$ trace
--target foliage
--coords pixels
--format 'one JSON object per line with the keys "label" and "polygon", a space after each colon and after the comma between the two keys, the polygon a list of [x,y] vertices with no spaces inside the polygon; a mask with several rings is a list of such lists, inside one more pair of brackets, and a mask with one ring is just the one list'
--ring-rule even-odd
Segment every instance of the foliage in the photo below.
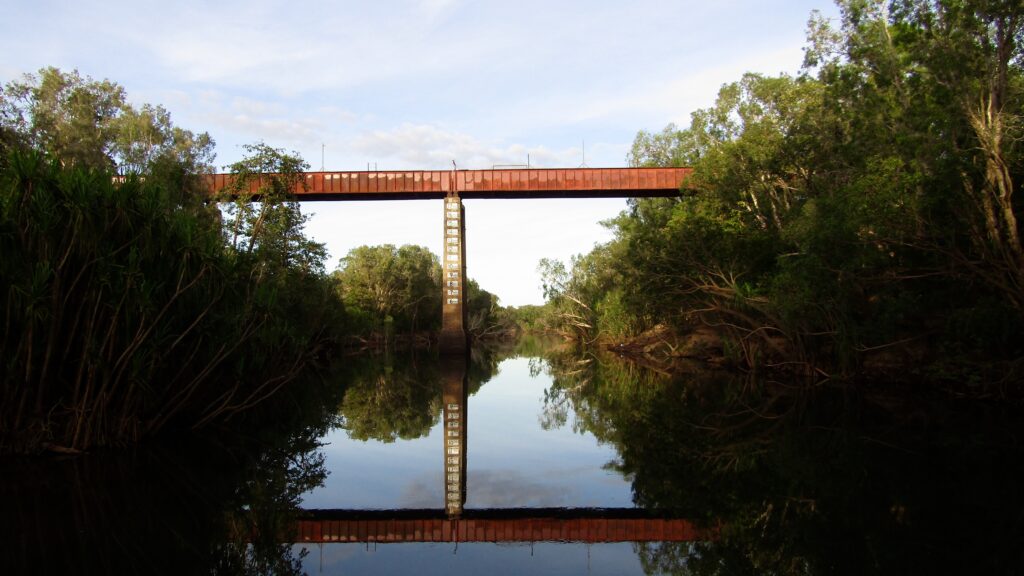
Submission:
{"label": "foliage", "polygon": [[466,283],[466,294],[465,305],[467,309],[467,331],[473,339],[484,340],[514,336],[518,331],[515,314],[510,308],[501,306],[498,296],[480,287],[476,281],[470,278]]}
{"label": "foliage", "polygon": [[[440,260],[423,246],[405,245],[398,248],[392,245],[376,246],[361,246],[353,249],[341,260],[339,269],[333,273],[349,314],[359,319],[358,331],[366,333],[394,330],[400,332],[432,331],[440,329],[442,292]],[[499,305],[497,296],[480,288],[476,281],[468,278],[466,290],[467,329],[474,338],[484,338],[507,329],[513,323],[507,317],[508,313]]]}
{"label": "foliage", "polygon": [[294,229],[264,227],[250,253],[229,249],[208,210],[181,202],[185,170],[153,172],[144,180],[132,177],[115,184],[109,171],[66,165],[41,153],[15,151],[0,172],[0,295],[4,303],[0,404],[0,450],[26,450],[48,445],[74,449],[130,442],[170,427],[199,427],[228,419],[251,409],[283,388],[336,336],[341,310],[327,280],[317,273],[317,252],[299,240],[293,257],[280,259],[281,246],[295,246]]}
{"label": "foliage", "polygon": [[802,387],[709,370],[669,378],[602,355],[583,355],[567,350],[545,354],[543,367],[552,376],[541,421],[547,426],[571,426],[615,447],[618,458],[608,466],[630,478],[637,507],[690,519],[719,533],[709,542],[642,544],[638,549],[641,562],[648,573],[699,574],[867,574],[956,572],[980,569],[987,573],[1013,573],[1019,564],[1021,529],[1017,520],[1022,498],[1016,488],[1023,470],[1017,445],[1022,432],[1019,407],[953,398],[922,388],[865,387],[854,393],[840,386]]}
{"label": "foliage", "polygon": [[509,318],[514,322],[518,329],[527,332],[543,332],[547,330],[546,320],[549,315],[547,311],[547,305],[522,305],[515,307],[510,307],[507,309]]}
{"label": "foliage", "polygon": [[614,222],[615,240],[574,261],[569,270],[543,262],[552,310],[560,325],[591,337],[607,333],[636,333],[659,321],[685,331],[698,323],[720,329],[744,366],[787,366],[828,374],[856,374],[868,370],[913,368],[925,376],[943,376],[950,358],[997,379],[1014,378],[1024,323],[1024,251],[1016,221],[1022,210],[1014,192],[1021,175],[1019,137],[1024,103],[1021,36],[1024,16],[1020,4],[971,0],[912,1],[842,0],[839,28],[816,15],[812,17],[804,71],[797,77],[748,74],[721,89],[713,106],[693,113],[689,127],[638,134],[628,160],[635,166],[691,164],[695,172],[678,199],[637,199]]}
{"label": "foliage", "polygon": [[387,326],[399,331],[410,331],[439,329],[441,317],[441,269],[438,257],[422,246],[407,245],[397,248],[392,245],[362,246],[352,249],[341,261],[341,265],[334,275],[339,282],[342,297],[348,309],[362,311],[370,316],[372,329],[380,330]]}
{"label": "foliage", "polygon": [[41,150],[64,165],[106,170],[117,169],[121,174],[150,172],[156,163],[168,161],[185,166],[191,171],[207,170],[213,160],[213,141],[207,133],[196,134],[171,124],[169,111],[160,106],[145,105],[136,109],[128,103],[124,88],[108,80],[99,81],[81,77],[76,70],[69,73],[50,67],[39,70],[38,75],[27,75],[20,81],[10,82],[0,90],[0,141],[7,147],[16,146]]}
{"label": "foliage", "polygon": [[627,280],[615,263],[621,255],[621,244],[611,243],[595,247],[589,254],[572,258],[569,269],[561,262],[543,258],[538,266],[547,303],[543,313],[546,317],[543,324],[548,328],[583,343],[591,343],[602,337],[623,335],[636,330],[648,323],[649,319],[643,315],[627,309],[623,300],[628,293]]}
{"label": "foliage", "polygon": [[306,238],[302,231],[308,217],[301,213],[298,203],[291,198],[291,191],[297,185],[305,185],[304,171],[309,165],[295,153],[289,154],[261,143],[243,146],[248,156],[229,167],[233,178],[223,194],[234,201],[224,206],[224,229],[228,244],[237,257],[257,265],[259,271],[253,279],[259,286],[267,277],[292,268],[306,275],[323,275],[326,252],[324,246]]}

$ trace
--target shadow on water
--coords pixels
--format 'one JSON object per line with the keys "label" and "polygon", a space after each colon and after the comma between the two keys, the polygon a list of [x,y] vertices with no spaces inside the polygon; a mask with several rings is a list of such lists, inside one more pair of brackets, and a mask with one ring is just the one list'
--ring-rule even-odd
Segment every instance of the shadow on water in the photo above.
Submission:
{"label": "shadow on water", "polygon": [[1020,407],[961,400],[931,390],[880,386],[796,385],[707,372],[671,378],[647,372],[605,355],[550,354],[543,367],[554,377],[545,404],[545,423],[564,426],[568,413],[574,416],[573,426],[614,445],[621,459],[612,465],[631,477],[635,502],[644,508],[666,510],[721,527],[719,539],[696,544],[642,544],[638,550],[645,570],[652,573],[697,574],[927,574],[950,573],[1016,574],[1024,568],[1024,433]]}
{"label": "shadow on water", "polygon": [[40,574],[57,573],[278,574],[301,573],[301,555],[284,543],[289,540],[300,494],[322,483],[326,475],[318,440],[339,421],[335,411],[342,393],[333,374],[323,374],[307,379],[301,393],[286,393],[231,429],[186,436],[119,451],[105,451],[55,459],[15,458],[0,462],[0,499],[4,513],[0,517],[0,574]]}
{"label": "shadow on water", "polygon": [[[1018,573],[1024,564],[1024,425],[1017,407],[957,400],[926,390],[884,388],[880,386],[792,385],[709,371],[674,377],[651,372],[609,356],[588,354],[527,339],[514,346],[475,350],[465,369],[465,399],[477,393],[507,357],[530,357],[530,371],[551,377],[539,419],[545,429],[569,427],[614,447],[617,457],[606,468],[630,479],[637,518],[687,518],[712,538],[674,542],[643,542],[632,545],[644,572],[682,574],[833,574]],[[394,442],[425,436],[445,418],[444,368],[431,356],[394,355],[351,359],[311,379],[300,394],[282,397],[243,424],[247,434],[211,434],[173,443],[59,459],[19,459],[3,461],[0,573],[148,573],[289,574],[309,570],[295,541],[301,494],[323,483],[327,473],[319,442],[328,430],[342,425],[352,439]],[[447,521],[431,511],[408,511],[409,522]],[[498,511],[478,511],[479,520],[492,520]]]}
{"label": "shadow on water", "polygon": [[[233,428],[144,445],[131,449],[56,458],[13,457],[0,462],[0,500],[4,514],[0,515],[0,574],[74,573],[273,574],[301,573],[303,552],[291,547],[301,494],[322,484],[327,474],[318,442],[330,428],[344,426],[353,438],[389,441],[425,435],[439,418],[441,406],[441,371],[436,357],[385,354],[345,360],[295,386]],[[491,351],[477,351],[468,367],[474,392],[494,373],[498,362]]]}

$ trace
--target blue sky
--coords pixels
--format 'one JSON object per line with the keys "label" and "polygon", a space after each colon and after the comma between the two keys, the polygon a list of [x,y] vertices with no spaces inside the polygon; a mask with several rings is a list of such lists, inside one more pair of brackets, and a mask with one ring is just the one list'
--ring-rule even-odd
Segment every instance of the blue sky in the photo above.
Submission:
{"label": "blue sky", "polygon": [[[504,2],[425,0],[363,2],[191,1],[161,2],[2,0],[5,19],[0,25],[0,80],[5,82],[50,65],[121,83],[133,101],[165,105],[177,125],[210,133],[217,142],[218,166],[239,160],[242,144],[258,141],[300,153],[314,170],[393,169],[446,169],[454,159],[462,169],[527,162],[540,167],[576,167],[585,161],[591,167],[621,167],[638,129],[659,130],[671,121],[684,126],[693,110],[711,105],[719,87],[748,71],[775,74],[799,70],[806,23],[813,8],[833,17],[837,9],[827,0],[624,1]],[[612,237],[599,223],[626,208],[623,200],[467,201],[467,272],[506,304],[542,303],[536,263],[542,257],[568,258]],[[441,201],[316,204],[307,232],[330,249],[329,270],[353,247],[364,244],[421,244],[441,253]]]}

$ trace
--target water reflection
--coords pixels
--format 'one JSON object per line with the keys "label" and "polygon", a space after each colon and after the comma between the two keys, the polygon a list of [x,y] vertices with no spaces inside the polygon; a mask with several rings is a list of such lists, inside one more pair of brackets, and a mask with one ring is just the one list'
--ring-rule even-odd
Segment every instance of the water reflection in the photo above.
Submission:
{"label": "water reflection", "polygon": [[[353,359],[266,409],[275,418],[261,419],[243,437],[209,434],[195,442],[61,460],[3,462],[0,485],[0,574],[63,572],[148,573],[477,573],[540,573],[815,574],[1018,573],[1024,564],[1024,422],[1019,408],[1005,401],[967,402],[934,390],[880,386],[806,386],[703,371],[672,378],[609,357],[533,344],[533,349],[480,350],[466,363],[447,364],[422,356]],[[375,551],[363,542],[395,543]]]}
{"label": "water reflection", "polygon": [[444,458],[445,498],[445,509],[449,518],[459,518],[462,514],[466,498],[466,465],[468,445],[467,426],[468,410],[466,376],[466,358],[447,356],[442,359]]}
{"label": "water reflection", "polygon": [[617,467],[632,478],[635,503],[721,526],[719,538],[695,544],[642,544],[637,551],[648,573],[720,574],[743,573],[802,574],[851,574],[1018,573],[1024,564],[1024,492],[1020,488],[1024,473],[1021,408],[1006,400],[968,401],[935,389],[879,383],[855,386],[826,383],[775,382],[733,374],[700,372],[675,378],[660,377],[604,356],[554,355],[545,364],[553,379],[546,406],[546,420],[557,425],[574,414],[574,426],[614,445],[620,457]]}
{"label": "water reflection", "polygon": [[261,418],[241,423],[232,433],[211,430],[200,436],[177,437],[173,442],[153,442],[130,450],[106,451],[66,458],[17,458],[0,462],[0,574],[127,574],[131,573],[180,574],[301,574],[303,551],[290,546],[299,496],[326,478],[318,440],[338,422],[336,411],[342,390],[336,386],[335,374],[310,374],[308,381],[279,397],[279,402],[264,406]]}
{"label": "water reflection", "polygon": [[[467,456],[469,449],[467,359],[446,357],[440,360],[440,378],[443,417],[438,431],[441,435],[443,482],[443,508],[425,509],[323,509],[307,511],[297,524],[298,541],[313,543],[346,542],[518,542],[569,541],[593,543],[659,541],[692,541],[707,536],[685,519],[668,518],[638,508],[524,508],[520,483],[529,485],[529,480],[521,475],[483,476],[480,483],[485,490],[495,487],[503,493],[505,506],[465,509],[467,494]],[[418,380],[400,375],[396,380],[400,383]],[[489,378],[495,371],[483,372]]]}

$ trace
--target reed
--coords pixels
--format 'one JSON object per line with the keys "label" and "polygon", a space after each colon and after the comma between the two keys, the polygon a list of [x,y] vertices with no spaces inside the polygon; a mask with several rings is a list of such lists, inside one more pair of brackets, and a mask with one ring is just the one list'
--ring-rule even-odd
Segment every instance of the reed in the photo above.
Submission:
{"label": "reed", "polygon": [[341,310],[323,276],[265,260],[257,253],[240,254],[225,243],[219,222],[200,203],[181,202],[187,178],[132,178],[115,185],[109,172],[62,167],[39,152],[14,152],[0,168],[0,301],[4,307],[0,331],[0,452],[46,449],[83,450],[94,446],[129,443],[169,427],[199,427],[224,420],[265,400],[288,384],[332,336],[331,310]]}

